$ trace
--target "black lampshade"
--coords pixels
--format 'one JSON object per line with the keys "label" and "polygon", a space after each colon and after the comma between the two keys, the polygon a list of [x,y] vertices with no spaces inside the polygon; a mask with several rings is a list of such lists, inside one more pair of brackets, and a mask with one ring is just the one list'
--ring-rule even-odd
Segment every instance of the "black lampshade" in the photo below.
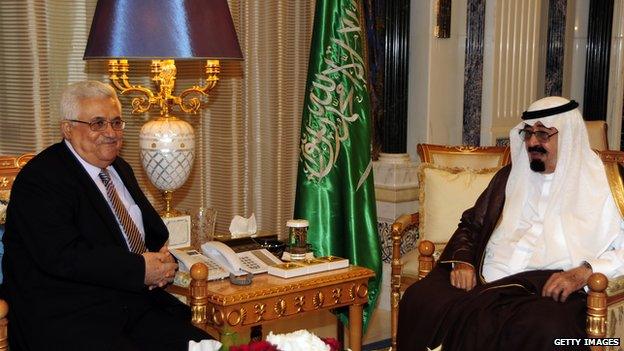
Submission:
{"label": "black lampshade", "polygon": [[83,59],[109,59],[116,58],[141,59],[243,59],[228,5],[227,0],[98,0],[94,15],[88,40]]}

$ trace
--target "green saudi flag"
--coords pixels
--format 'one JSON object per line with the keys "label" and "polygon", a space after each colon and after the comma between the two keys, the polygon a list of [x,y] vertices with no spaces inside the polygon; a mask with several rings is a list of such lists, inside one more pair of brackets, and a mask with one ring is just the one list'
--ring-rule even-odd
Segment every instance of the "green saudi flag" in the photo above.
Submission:
{"label": "green saudi flag", "polygon": [[295,212],[295,217],[309,220],[308,242],[312,245],[316,256],[333,255],[348,258],[351,264],[371,268],[377,276],[369,283],[369,305],[364,310],[364,330],[367,325],[379,293],[379,283],[381,279],[381,257],[377,226],[371,153],[371,138],[372,122],[365,55],[365,34],[360,2],[356,0],[317,0],[301,129],[300,153]]}

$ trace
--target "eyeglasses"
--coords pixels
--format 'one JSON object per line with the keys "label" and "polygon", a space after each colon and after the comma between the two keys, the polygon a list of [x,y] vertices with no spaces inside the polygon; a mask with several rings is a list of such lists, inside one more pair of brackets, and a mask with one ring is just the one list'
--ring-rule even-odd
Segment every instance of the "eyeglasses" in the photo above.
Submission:
{"label": "eyeglasses", "polygon": [[88,124],[91,131],[97,132],[106,130],[108,124],[110,124],[113,130],[120,131],[124,129],[126,122],[121,119],[115,119],[111,121],[108,121],[104,119],[97,119],[93,121],[89,122],[81,121],[82,120],[69,119],[68,121],[81,123]]}
{"label": "eyeglasses", "polygon": [[552,136],[558,133],[558,131],[556,131],[551,134],[545,131],[533,131],[526,129],[520,129],[519,132],[520,138],[525,142],[529,141],[532,135],[535,135],[536,139],[540,142],[544,143],[548,141]]}

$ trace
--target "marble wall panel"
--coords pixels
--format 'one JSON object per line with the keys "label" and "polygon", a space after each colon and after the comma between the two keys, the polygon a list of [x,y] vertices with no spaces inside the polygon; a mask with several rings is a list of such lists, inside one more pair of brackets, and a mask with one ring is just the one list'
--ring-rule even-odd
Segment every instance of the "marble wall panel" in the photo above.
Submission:
{"label": "marble wall panel", "polygon": [[464,95],[462,144],[480,146],[481,115],[481,108],[483,88],[483,47],[485,20],[485,0],[468,0],[467,9],[467,21],[466,25],[467,31],[464,76]]}

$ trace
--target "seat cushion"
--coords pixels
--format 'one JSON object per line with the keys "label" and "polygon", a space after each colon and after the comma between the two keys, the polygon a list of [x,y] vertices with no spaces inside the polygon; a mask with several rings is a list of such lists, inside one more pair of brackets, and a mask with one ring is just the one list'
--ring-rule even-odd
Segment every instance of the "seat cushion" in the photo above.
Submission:
{"label": "seat cushion", "polygon": [[419,263],[418,259],[419,253],[417,249],[408,252],[401,256],[401,263],[403,264],[401,272],[401,277],[408,277],[417,278],[419,269]]}
{"label": "seat cushion", "polygon": [[436,243],[436,250],[447,241],[456,229],[462,214],[465,210],[473,206],[478,197],[485,189],[494,175],[498,171],[499,167],[476,170],[471,169],[443,167],[428,163],[421,163],[418,174],[420,187],[419,199],[420,205],[419,237]]}

